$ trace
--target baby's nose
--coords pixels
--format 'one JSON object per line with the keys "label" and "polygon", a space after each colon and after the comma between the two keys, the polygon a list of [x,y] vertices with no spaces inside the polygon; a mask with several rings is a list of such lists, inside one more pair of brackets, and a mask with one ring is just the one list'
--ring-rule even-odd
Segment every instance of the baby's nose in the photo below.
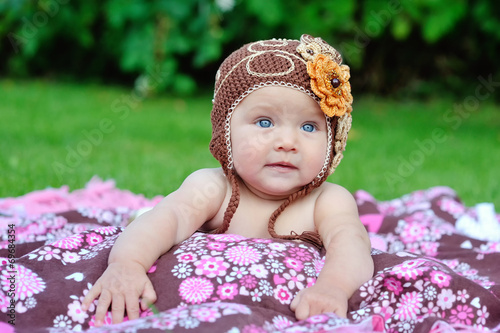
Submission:
{"label": "baby's nose", "polygon": [[296,133],[293,129],[283,128],[282,127],[277,135],[277,137],[275,141],[275,150],[291,151],[295,151],[297,150],[297,146]]}

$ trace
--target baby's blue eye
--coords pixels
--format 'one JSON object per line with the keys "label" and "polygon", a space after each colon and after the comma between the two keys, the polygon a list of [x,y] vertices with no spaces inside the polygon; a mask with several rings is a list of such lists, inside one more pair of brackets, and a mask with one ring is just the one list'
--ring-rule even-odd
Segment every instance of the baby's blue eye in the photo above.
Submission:
{"label": "baby's blue eye", "polygon": [[270,120],[266,119],[262,119],[257,122],[257,125],[264,128],[268,128],[272,126],[272,124]]}
{"label": "baby's blue eye", "polygon": [[316,129],[314,125],[310,124],[305,124],[302,126],[302,130],[306,131],[307,132],[314,132]]}

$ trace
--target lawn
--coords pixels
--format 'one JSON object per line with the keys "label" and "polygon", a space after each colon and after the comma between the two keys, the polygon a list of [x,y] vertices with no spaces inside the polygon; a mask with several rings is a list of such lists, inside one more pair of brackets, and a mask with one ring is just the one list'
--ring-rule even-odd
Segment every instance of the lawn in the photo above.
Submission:
{"label": "lawn", "polygon": [[[202,167],[215,167],[219,165],[207,149],[211,133],[210,119],[211,96],[208,92],[187,98],[164,96],[142,99],[127,88],[84,84],[72,84],[47,81],[14,81],[3,79],[0,83],[0,197],[18,196],[33,190],[68,185],[71,190],[81,188],[94,174],[104,179],[114,179],[118,187],[151,196],[164,195],[175,189],[190,172]],[[344,158],[338,169],[329,179],[344,186],[352,192],[362,188],[382,200],[394,198],[413,191],[439,185],[452,187],[468,206],[481,202],[492,202],[500,209],[499,167],[500,161],[500,107],[487,100],[482,101],[472,95],[459,100],[439,99],[420,101],[397,101],[366,96],[355,96],[353,124]]]}

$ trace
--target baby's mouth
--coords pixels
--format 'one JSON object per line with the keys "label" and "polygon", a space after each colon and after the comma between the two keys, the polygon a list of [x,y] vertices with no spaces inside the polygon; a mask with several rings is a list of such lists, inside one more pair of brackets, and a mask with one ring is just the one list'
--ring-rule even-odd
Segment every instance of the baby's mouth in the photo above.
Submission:
{"label": "baby's mouth", "polygon": [[293,170],[298,169],[296,166],[291,163],[287,162],[278,162],[274,163],[266,164],[266,166],[271,168],[283,170]]}

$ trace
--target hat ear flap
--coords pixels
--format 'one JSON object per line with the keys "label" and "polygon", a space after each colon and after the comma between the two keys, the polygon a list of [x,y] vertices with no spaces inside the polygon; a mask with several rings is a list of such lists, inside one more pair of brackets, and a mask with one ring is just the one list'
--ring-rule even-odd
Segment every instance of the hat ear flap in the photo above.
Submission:
{"label": "hat ear flap", "polygon": [[345,150],[347,142],[348,134],[351,128],[352,122],[352,117],[350,113],[346,113],[337,119],[336,123],[334,143],[333,152],[334,152],[334,156],[329,168],[328,175],[332,174],[340,163],[343,157],[343,153]]}

